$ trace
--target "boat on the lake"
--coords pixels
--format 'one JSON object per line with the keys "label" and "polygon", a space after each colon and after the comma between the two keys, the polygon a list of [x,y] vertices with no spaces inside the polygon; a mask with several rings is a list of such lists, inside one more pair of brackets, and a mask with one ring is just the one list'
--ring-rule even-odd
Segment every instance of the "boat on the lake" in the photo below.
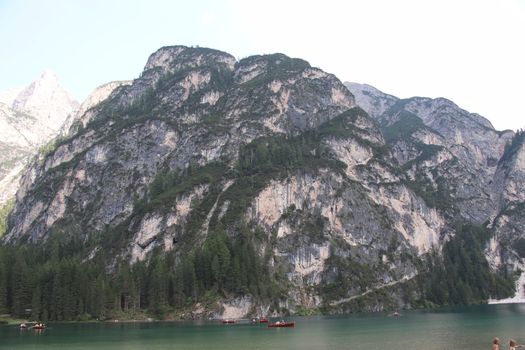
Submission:
{"label": "boat on the lake", "polygon": [[224,324],[234,324],[236,321],[232,319],[223,319],[222,322]]}
{"label": "boat on the lake", "polygon": [[259,323],[267,323],[270,321],[266,318],[261,318],[259,321]]}
{"label": "boat on the lake", "polygon": [[277,321],[277,322],[270,324],[268,324],[268,328],[278,328],[285,327],[283,328],[293,327],[295,326],[295,322],[283,322]]}
{"label": "boat on the lake", "polygon": [[24,322],[20,324],[19,327],[21,330],[28,329],[34,329],[39,330],[47,328],[45,327],[47,326],[43,323],[37,322]]}

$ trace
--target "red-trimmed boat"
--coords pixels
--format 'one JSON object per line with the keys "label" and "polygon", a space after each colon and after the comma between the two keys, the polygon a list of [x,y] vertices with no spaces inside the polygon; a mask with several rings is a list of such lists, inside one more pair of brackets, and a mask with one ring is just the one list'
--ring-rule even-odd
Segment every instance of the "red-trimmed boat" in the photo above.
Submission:
{"label": "red-trimmed boat", "polygon": [[295,326],[295,322],[291,322],[277,321],[277,322],[269,324],[268,323],[268,328],[288,328],[293,327]]}
{"label": "red-trimmed boat", "polygon": [[259,323],[268,323],[269,322],[267,318],[261,318],[259,321]]}
{"label": "red-trimmed boat", "polygon": [[222,323],[225,324],[234,324],[235,322],[235,320],[231,319],[226,319],[222,320]]}

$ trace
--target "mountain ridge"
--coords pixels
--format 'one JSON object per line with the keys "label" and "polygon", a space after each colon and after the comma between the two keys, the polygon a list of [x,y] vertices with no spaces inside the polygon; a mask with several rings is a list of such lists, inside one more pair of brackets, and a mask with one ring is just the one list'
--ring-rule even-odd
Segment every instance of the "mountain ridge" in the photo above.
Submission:
{"label": "mountain ridge", "polygon": [[78,104],[60,84],[57,75],[49,71],[45,71],[34,81],[24,88],[14,89],[0,93],[2,100],[0,104],[0,119],[2,140],[1,145],[2,155],[0,159],[1,168],[0,173],[0,206],[13,198],[17,189],[21,171],[35,154],[51,140],[60,133],[60,128],[68,115],[73,113]]}
{"label": "mountain ridge", "polygon": [[[68,284],[82,312],[99,316],[102,311],[85,296],[87,292],[124,301],[103,310],[110,312],[128,310],[146,310],[161,315],[171,308],[177,318],[181,309],[191,309],[191,317],[229,317],[232,309],[239,317],[254,314],[367,311],[486,301],[490,297],[506,297],[513,291],[513,272],[523,265],[519,256],[522,231],[511,231],[520,219],[521,193],[512,189],[523,181],[520,138],[509,151],[515,133],[498,133],[491,126],[446,100],[414,99],[400,100],[370,87],[352,94],[336,76],[310,66],[306,61],[281,54],[254,56],[238,61],[227,53],[210,49],[174,46],[161,48],[148,58],[144,71],[132,83],[116,86],[73,123],[69,134],[29,167],[17,196],[4,243],[29,249],[61,243],[55,250],[64,259],[42,260],[58,271],[72,262],[74,270],[86,263],[101,284],[80,292],[76,283]],[[54,286],[45,275],[37,274],[33,282],[52,296]],[[110,282],[119,270],[127,271],[127,281]],[[517,198],[495,198],[506,189]],[[53,313],[53,320],[70,316]],[[112,286],[104,292],[101,287],[105,282]]]}

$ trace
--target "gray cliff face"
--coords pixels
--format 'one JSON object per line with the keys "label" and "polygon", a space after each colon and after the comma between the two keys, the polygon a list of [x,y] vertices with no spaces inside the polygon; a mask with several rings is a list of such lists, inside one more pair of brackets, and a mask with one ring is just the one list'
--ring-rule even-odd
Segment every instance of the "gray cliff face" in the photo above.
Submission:
{"label": "gray cliff face", "polygon": [[25,88],[19,93],[12,103],[11,107],[16,110],[29,114],[37,118],[41,124],[52,130],[56,134],[62,125],[67,116],[77,109],[79,105],[60,84],[57,77],[53,72],[45,71],[40,77]]}
{"label": "gray cliff face", "polygon": [[523,141],[523,131],[515,136],[514,140],[506,149],[506,151],[503,155],[498,164],[494,180],[495,191],[496,197],[499,202],[499,207],[504,208],[512,204],[517,204],[525,201],[525,189],[523,185],[525,182],[525,144]]}
{"label": "gray cliff face", "polygon": [[[525,184],[522,139],[512,131],[496,131],[489,121],[478,115],[463,110],[450,101],[442,98],[432,99],[418,97],[401,100],[377,91],[372,88],[364,88],[358,84],[346,83],[350,90],[357,96],[361,96],[361,103],[365,106],[369,106],[371,113],[381,124],[383,133],[391,145],[393,153],[400,165],[405,168],[414,188],[449,217],[454,217],[456,212],[469,221],[478,224],[488,224],[493,230],[494,236],[486,250],[489,261],[494,268],[498,268],[507,263],[515,268],[523,266],[517,251],[517,244],[525,232],[525,227],[520,216],[524,201],[523,190]],[[378,110],[376,106],[389,106]]]}
{"label": "gray cliff face", "polygon": [[[469,113],[448,100],[442,98],[434,99],[416,97],[397,101],[392,96],[375,92],[368,95],[362,94],[364,100],[368,96],[371,104],[377,104],[378,100],[391,107],[379,111],[376,115],[400,165],[406,168],[415,185],[427,192],[436,191],[447,192],[440,202],[442,206],[455,206],[465,219],[480,224],[486,221],[499,210],[498,202],[493,199],[497,190],[492,186],[498,163],[503,154],[505,146],[513,138],[513,131],[497,132],[488,121],[479,115]],[[349,85],[350,89],[355,89],[356,85]]]}
{"label": "gray cliff face", "polygon": [[499,211],[491,220],[490,225],[493,229],[495,233],[490,245],[486,250],[486,254],[490,257],[491,264],[496,268],[500,268],[504,266],[511,269],[519,269],[523,270],[524,265],[523,260],[525,257],[525,194],[524,190],[525,178],[525,150],[524,135],[522,131],[515,136],[512,142],[507,146],[504,154],[498,165],[494,180],[494,200],[498,202],[499,206]]}
{"label": "gray cliff face", "polygon": [[31,155],[35,153],[40,140],[39,132],[40,126],[35,118],[29,115],[15,111],[6,105],[0,103],[0,130],[2,130],[2,139],[0,142],[0,207],[15,195],[19,174],[27,163]]}
{"label": "gray cliff face", "polygon": [[399,99],[391,95],[384,93],[370,85],[351,82],[344,82],[345,86],[350,90],[355,97],[357,104],[361,107],[372,117],[377,119],[395,104]]}
{"label": "gray cliff face", "polygon": [[[312,68],[304,61],[295,62],[283,55],[258,57],[255,61],[243,61],[236,63],[230,55],[215,50],[195,50],[179,47],[162,48],[151,56],[142,75],[130,85],[121,87],[112,93],[106,101],[91,110],[98,115],[74,137],[63,143],[39,164],[34,164],[30,172],[34,178],[26,178],[18,195],[19,204],[13,214],[13,228],[7,237],[8,240],[18,240],[24,237],[36,240],[48,234],[57,220],[68,220],[66,213],[85,213],[89,207],[94,213],[81,221],[82,226],[98,230],[105,225],[117,225],[131,213],[135,197],[141,198],[161,167],[166,166],[170,169],[183,169],[191,162],[203,165],[223,157],[235,156],[239,146],[259,137],[291,128],[300,130],[320,124],[317,115],[326,121],[353,106],[353,97],[335,77]],[[270,71],[262,74],[256,84],[242,74],[256,64]],[[147,118],[136,120],[134,113],[149,105]],[[271,69],[282,70],[281,79],[272,79]],[[264,107],[253,96],[267,96]]]}
{"label": "gray cliff face", "polygon": [[78,107],[78,103],[72,99],[67,91],[60,85],[57,76],[50,72],[44,72],[40,77],[25,88],[15,89],[0,93],[0,132],[1,139],[0,144],[0,207],[13,197],[16,192],[22,171],[29,161],[37,152],[39,148],[43,146],[60,133],[59,129],[66,118]]}
{"label": "gray cliff face", "polygon": [[109,97],[112,92],[119,87],[131,84],[131,81],[114,81],[102,85],[93,90],[90,94],[74,113],[70,113],[62,125],[60,131],[60,135],[67,136],[70,132],[73,134],[77,132],[79,127],[85,127],[88,122],[90,121],[93,116],[91,109]]}

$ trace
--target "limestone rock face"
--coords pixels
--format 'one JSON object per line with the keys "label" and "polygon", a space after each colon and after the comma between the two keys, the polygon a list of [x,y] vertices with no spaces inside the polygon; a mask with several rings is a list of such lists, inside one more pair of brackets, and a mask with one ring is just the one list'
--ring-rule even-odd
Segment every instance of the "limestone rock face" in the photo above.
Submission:
{"label": "limestone rock face", "polygon": [[345,82],[345,86],[350,90],[355,97],[356,103],[366,111],[372,118],[378,118],[395,104],[399,99],[391,95],[384,93],[370,85],[351,82]]}
{"label": "limestone rock face", "polygon": [[59,84],[57,76],[53,73],[46,71],[35,81],[25,88],[13,89],[0,93],[0,183],[0,206],[13,197],[18,187],[21,172],[31,157],[35,155],[37,150],[59,134],[62,126],[67,117],[74,114],[75,109],[78,108],[78,103],[72,99],[68,92]]}
{"label": "limestone rock face", "polygon": [[45,71],[37,80],[33,82],[19,93],[12,103],[12,108],[29,114],[37,118],[41,124],[56,132],[59,130],[67,116],[80,106],[59,83],[58,78],[53,72]]}
{"label": "limestone rock face", "polygon": [[433,99],[417,97],[406,99],[399,99],[381,92],[369,86],[352,83],[345,83],[354,94],[358,102],[379,121],[383,133],[391,145],[394,156],[412,181],[412,187],[448,216],[455,217],[456,212],[463,218],[471,222],[488,226],[494,232],[494,237],[486,248],[486,252],[489,263],[495,268],[500,268],[504,265],[522,269],[524,265],[518,247],[525,234],[523,216],[525,179],[524,174],[525,169],[523,141],[523,132],[516,133],[510,130],[500,131],[495,130],[489,121],[479,115],[470,113],[460,108],[452,102],[443,98]]}
{"label": "limestone rock face", "polygon": [[72,133],[76,132],[78,127],[82,126],[83,127],[90,121],[94,114],[89,110],[106,99],[118,88],[122,86],[130,85],[132,81],[114,81],[102,85],[98,87],[93,91],[90,94],[74,112],[75,113],[70,113],[60,128],[60,135],[67,135],[70,131],[71,128],[75,123],[77,128],[71,131]]}

